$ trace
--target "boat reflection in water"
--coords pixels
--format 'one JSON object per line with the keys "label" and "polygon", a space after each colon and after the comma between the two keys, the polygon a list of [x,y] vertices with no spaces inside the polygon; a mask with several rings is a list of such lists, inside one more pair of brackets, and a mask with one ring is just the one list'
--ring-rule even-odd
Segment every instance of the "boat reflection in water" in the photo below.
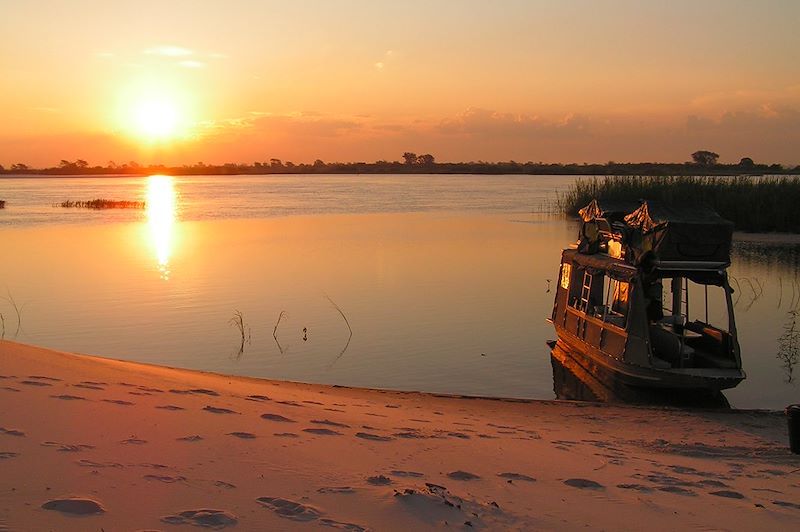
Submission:
{"label": "boat reflection in water", "polygon": [[626,385],[609,372],[593,371],[582,366],[578,358],[574,358],[558,344],[554,341],[547,344],[551,347],[551,362],[553,373],[553,387],[556,398],[560,400],[587,401],[620,404],[728,409],[731,405],[721,392],[705,390],[677,390],[638,388]]}

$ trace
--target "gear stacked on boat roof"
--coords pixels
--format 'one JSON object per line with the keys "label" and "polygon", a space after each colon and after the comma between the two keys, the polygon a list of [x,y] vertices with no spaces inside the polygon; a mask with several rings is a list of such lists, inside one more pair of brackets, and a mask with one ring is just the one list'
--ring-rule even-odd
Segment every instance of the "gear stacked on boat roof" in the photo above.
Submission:
{"label": "gear stacked on boat roof", "polygon": [[582,220],[578,248],[580,252],[590,254],[602,251],[614,257],[623,258],[629,263],[646,267],[665,262],[703,262],[724,267],[730,264],[730,256],[733,228],[733,223],[723,218],[710,208],[699,206],[668,206],[649,200],[638,202],[603,202],[593,199],[589,204],[578,212]]}

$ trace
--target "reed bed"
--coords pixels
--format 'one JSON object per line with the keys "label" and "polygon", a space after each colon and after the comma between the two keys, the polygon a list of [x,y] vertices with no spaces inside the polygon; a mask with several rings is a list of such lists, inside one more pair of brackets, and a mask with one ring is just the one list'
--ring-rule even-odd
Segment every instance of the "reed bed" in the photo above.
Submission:
{"label": "reed bed", "polygon": [[145,209],[147,203],[139,201],[124,201],[105,199],[93,199],[95,200],[81,201],[69,201],[69,200],[56,204],[56,206],[66,208],[106,209]]}
{"label": "reed bed", "polygon": [[765,177],[739,176],[735,177],[673,176],[608,176],[599,178],[578,179],[567,191],[557,198],[557,208],[569,215],[577,215],[578,210],[586,205],[594,198],[601,200],[653,200],[668,204],[689,205],[704,205],[713,209],[723,217],[734,222],[737,230],[756,232],[800,232],[800,180],[797,176]]}

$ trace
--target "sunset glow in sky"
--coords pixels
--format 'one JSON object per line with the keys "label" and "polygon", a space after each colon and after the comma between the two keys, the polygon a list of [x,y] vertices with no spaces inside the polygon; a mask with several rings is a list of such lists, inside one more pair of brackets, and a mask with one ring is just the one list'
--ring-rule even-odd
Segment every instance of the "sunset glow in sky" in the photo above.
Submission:
{"label": "sunset glow in sky", "polygon": [[247,0],[220,2],[210,0],[113,2],[97,0],[0,0],[0,165],[54,166],[62,159],[86,159],[92,166],[110,161],[175,164],[269,161],[273,157],[296,162],[398,160],[404,151],[434,154],[439,161],[504,160],[557,162],[684,161],[698,148],[717,151],[725,163],[749,156],[758,162],[800,164],[800,3],[795,0],[614,1],[462,0],[409,1],[323,0],[302,2]]}

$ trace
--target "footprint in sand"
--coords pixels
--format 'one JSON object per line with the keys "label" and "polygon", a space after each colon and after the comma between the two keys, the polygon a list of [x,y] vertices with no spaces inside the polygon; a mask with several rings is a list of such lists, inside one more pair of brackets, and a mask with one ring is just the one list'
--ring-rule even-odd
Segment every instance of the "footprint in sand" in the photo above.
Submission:
{"label": "footprint in sand", "polygon": [[121,441],[120,443],[126,445],[142,445],[147,443],[147,441],[133,436],[129,438]]}
{"label": "footprint in sand", "polygon": [[243,432],[235,431],[237,432],[233,432],[227,433],[227,435],[236,437],[242,439],[255,439],[257,435],[247,432]]}
{"label": "footprint in sand", "polygon": [[208,389],[197,388],[195,389],[189,389],[185,390],[171,389],[168,391],[171,393],[185,395],[193,394],[198,395],[219,396],[218,392]]}
{"label": "footprint in sand", "polygon": [[377,486],[383,486],[392,484],[393,481],[389,478],[383,475],[379,475],[375,476],[371,476],[366,479],[369,484]]}
{"label": "footprint in sand", "polygon": [[96,390],[105,391],[105,388],[98,386],[89,384],[79,383],[80,384],[75,384],[71,386],[73,387],[85,389]]}
{"label": "footprint in sand", "polygon": [[305,400],[301,403],[323,406],[324,406],[324,403],[315,401]]}
{"label": "footprint in sand", "polygon": [[153,463],[140,463],[139,466],[154,469],[161,470],[171,468],[168,466],[163,464]]}
{"label": "footprint in sand", "polygon": [[99,502],[87,498],[69,497],[70,498],[55,499],[49,500],[42,504],[41,508],[48,510],[52,510],[75,515],[86,515],[99,514],[106,511]]}
{"label": "footprint in sand", "polygon": [[343,423],[339,423],[325,419],[323,420],[311,420],[310,422],[314,424],[317,424],[337,427],[344,428],[350,428],[350,426]]}
{"label": "footprint in sand", "polygon": [[464,471],[459,470],[457,471],[451,472],[447,474],[448,477],[455,480],[466,481],[477,480],[481,478],[481,477],[472,473]]}
{"label": "footprint in sand", "polygon": [[102,399],[103,402],[124,406],[133,406],[135,403],[128,401],[121,400],[107,399]]}
{"label": "footprint in sand", "polygon": [[638,491],[645,493],[650,493],[654,491],[653,488],[645,486],[640,484],[632,483],[624,483],[622,484],[618,484],[616,488],[624,489],[628,489]]}
{"label": "footprint in sand", "polygon": [[29,380],[21,380],[23,381],[18,381],[19,384],[23,384],[25,385],[32,386],[45,387],[52,386],[52,384],[45,382]]}
{"label": "footprint in sand", "polygon": [[393,470],[389,472],[393,476],[405,478],[420,478],[425,475],[422,473],[411,471]]}
{"label": "footprint in sand", "polygon": [[203,440],[202,436],[196,435],[190,435],[188,436],[187,436],[176,438],[177,441],[180,441],[195,442]]}
{"label": "footprint in sand", "polygon": [[298,438],[299,436],[298,434],[289,432],[285,432],[281,433],[274,433],[273,436],[279,437]]}
{"label": "footprint in sand", "polygon": [[312,521],[321,517],[322,513],[314,507],[306,505],[286,499],[274,497],[260,497],[255,500],[264,506],[272,510],[281,517],[302,522]]}
{"label": "footprint in sand", "polygon": [[498,474],[499,477],[511,480],[534,482],[536,481],[536,479],[527,475],[511,472],[506,472]]}
{"label": "footprint in sand", "polygon": [[122,464],[114,462],[97,462],[89,460],[81,459],[76,462],[79,466],[83,467],[102,468],[120,468],[124,467]]}
{"label": "footprint in sand", "polygon": [[145,392],[160,393],[164,393],[162,389],[152,387],[144,386],[138,386],[138,390]]}
{"label": "footprint in sand", "polygon": [[161,521],[170,524],[180,525],[184,524],[215,529],[221,529],[230,526],[234,526],[238,523],[238,519],[231,513],[225,510],[207,509],[201,509],[197,510],[190,510],[181,512],[178,514],[162,517]]}
{"label": "footprint in sand", "polygon": [[290,406],[299,407],[303,407],[303,405],[298,403],[295,401],[277,401],[276,403],[285,405]]}
{"label": "footprint in sand", "polygon": [[271,421],[277,422],[292,423],[296,422],[293,420],[277,414],[266,413],[261,415],[261,418]]}
{"label": "footprint in sand", "polygon": [[43,381],[58,382],[62,382],[62,379],[47,376],[33,375],[29,375],[28,378]]}
{"label": "footprint in sand", "polygon": [[234,484],[223,481],[218,480],[214,482],[214,486],[220,487],[226,489],[235,489],[236,487]]}
{"label": "footprint in sand", "polygon": [[85,397],[66,394],[63,394],[59,395],[52,395],[49,397],[62,400],[73,401],[77,400],[78,401],[87,400]]}
{"label": "footprint in sand", "polygon": [[211,413],[220,414],[239,414],[239,413],[229,409],[225,408],[216,407],[210,406],[204,406],[203,410]]}
{"label": "footprint in sand", "polygon": [[183,482],[187,480],[186,477],[180,476],[174,476],[176,477],[168,476],[164,476],[148,474],[143,476],[144,479],[150,481],[156,481],[164,483],[170,483]]}
{"label": "footprint in sand", "polygon": [[318,493],[327,494],[352,494],[357,492],[354,488],[347,486],[341,487],[322,487],[317,490]]}
{"label": "footprint in sand", "polygon": [[95,447],[91,445],[85,444],[66,444],[58,442],[50,441],[46,441],[41,443],[42,446],[51,447],[55,447],[58,451],[63,452],[80,452],[86,450],[94,449]]}
{"label": "footprint in sand", "polygon": [[395,433],[392,435],[399,438],[410,439],[423,439],[428,437],[415,430],[409,430],[401,432]]}
{"label": "footprint in sand", "polygon": [[739,499],[744,499],[745,497],[744,495],[738,492],[729,490],[720,490],[718,491],[710,492],[711,495],[728,498]]}
{"label": "footprint in sand", "polygon": [[385,442],[394,440],[394,437],[385,436],[369,433],[362,432],[358,432],[354,435],[358,438],[364,439],[372,441],[376,441]]}
{"label": "footprint in sand", "polygon": [[581,489],[604,489],[604,486],[595,481],[587,479],[577,478],[572,478],[564,481],[564,485],[565,484],[569,486]]}
{"label": "footprint in sand", "polygon": [[7,459],[15,458],[15,457],[19,456],[19,453],[7,451],[0,451],[0,460]]}
{"label": "footprint in sand", "polygon": [[322,518],[322,512],[313,507],[289,500],[280,498],[268,497],[258,497],[257,501],[264,506],[272,510],[281,517],[301,522],[317,521],[321,526],[332,528],[346,530],[352,532],[366,532],[367,529],[357,524],[342,522],[327,518]]}
{"label": "footprint in sand", "polygon": [[264,402],[272,400],[267,396],[263,395],[262,395],[248,395],[245,399],[251,401]]}
{"label": "footprint in sand", "polygon": [[0,389],[2,389],[8,391],[16,392],[20,392],[20,390],[19,389],[8,386],[2,386]]}
{"label": "footprint in sand", "polygon": [[773,504],[778,506],[796,509],[800,511],[800,504],[791,502],[776,500],[771,502],[773,503]]}
{"label": "footprint in sand", "polygon": [[3,434],[11,436],[23,437],[25,436],[25,432],[17,429],[8,429],[1,427],[0,428],[0,434]]}
{"label": "footprint in sand", "polygon": [[307,428],[302,431],[309,433],[319,435],[333,436],[338,435],[342,435],[341,433],[333,430],[327,429],[321,428],[323,429],[317,428]]}
{"label": "footprint in sand", "polygon": [[175,405],[160,405],[155,407],[156,408],[165,410],[174,411],[185,410],[185,408]]}
{"label": "footprint in sand", "polygon": [[657,488],[660,491],[671,493],[684,496],[688,496],[693,497],[698,495],[694,491],[678,486],[664,486]]}
{"label": "footprint in sand", "polygon": [[447,432],[447,436],[462,439],[470,439],[470,436],[466,434],[459,432]]}

